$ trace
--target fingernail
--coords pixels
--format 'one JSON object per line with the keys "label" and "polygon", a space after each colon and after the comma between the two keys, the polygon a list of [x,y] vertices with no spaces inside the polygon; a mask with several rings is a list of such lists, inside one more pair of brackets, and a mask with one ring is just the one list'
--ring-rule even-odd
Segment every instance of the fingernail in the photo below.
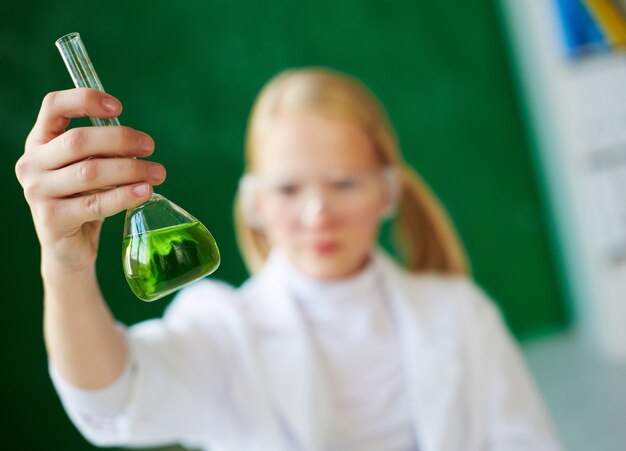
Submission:
{"label": "fingernail", "polygon": [[114,112],[117,111],[119,104],[115,99],[108,97],[103,97],[101,101],[105,109],[110,112]]}
{"label": "fingernail", "polygon": [[137,185],[133,187],[133,191],[138,197],[142,197],[146,195],[147,194],[149,189],[149,185],[145,183],[143,183]]}
{"label": "fingernail", "polygon": [[151,163],[149,166],[149,173],[151,177],[151,178],[159,180],[162,179],[165,174],[165,171],[163,167],[159,164],[155,163]]}
{"label": "fingernail", "polygon": [[152,150],[153,148],[153,140],[147,135],[143,135],[143,134],[139,136],[138,141],[139,146],[142,150],[147,151],[147,152]]}

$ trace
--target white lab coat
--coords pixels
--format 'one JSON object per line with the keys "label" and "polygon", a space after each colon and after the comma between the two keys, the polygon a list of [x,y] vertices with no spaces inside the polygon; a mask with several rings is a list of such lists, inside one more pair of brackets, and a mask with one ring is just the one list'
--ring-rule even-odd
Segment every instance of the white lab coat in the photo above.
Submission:
{"label": "white lab coat", "polygon": [[[56,375],[55,383],[69,415],[88,440],[101,445],[152,445],[176,442],[217,451],[273,450],[322,450],[333,418],[329,394],[311,339],[296,305],[286,292],[282,271],[270,262],[263,271],[238,290],[220,282],[202,281],[182,291],[161,320],[152,320],[133,326],[127,333],[133,363],[127,377],[130,383],[125,404],[117,414],[88,412],[89,397],[106,395],[107,388],[95,393],[84,392],[80,402],[67,393],[69,389]],[[373,260],[382,273],[386,291],[398,329],[415,434],[420,451],[537,451],[560,450],[541,400],[516,347],[492,302],[468,279],[408,274],[379,250]]]}

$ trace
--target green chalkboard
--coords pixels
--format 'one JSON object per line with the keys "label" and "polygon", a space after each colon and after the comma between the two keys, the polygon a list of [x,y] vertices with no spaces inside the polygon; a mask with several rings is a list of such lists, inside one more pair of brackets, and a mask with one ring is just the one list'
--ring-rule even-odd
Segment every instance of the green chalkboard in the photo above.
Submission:
{"label": "green chalkboard", "polygon": [[[0,185],[4,199],[2,289],[4,360],[4,409],[10,420],[4,423],[1,442],[14,445],[6,449],[91,450],[68,421],[49,382],[42,336],[42,288],[39,273],[39,250],[28,209],[13,170],[45,92],[72,87],[53,41],[72,30],[80,32],[106,89],[124,102],[123,123],[151,134],[158,145],[154,158],[167,166],[169,177],[157,191],[183,206],[208,226],[220,244],[224,262],[213,276],[239,285],[247,276],[235,243],[231,206],[240,173],[245,122],[255,94],[272,75],[287,67],[325,65],[350,73],[367,83],[383,102],[397,130],[406,159],[419,170],[445,203],[457,226],[469,252],[476,280],[499,303],[513,332],[520,338],[567,326],[568,317],[557,278],[542,207],[495,8],[491,1],[443,2],[352,0],[304,0],[289,2],[218,0],[187,2],[110,0],[102,3],[59,1],[2,2],[0,8]],[[160,315],[168,300],[146,305],[132,296],[121,272],[121,239],[123,218],[121,214],[105,221],[98,264],[100,282],[116,317],[128,324]]]}

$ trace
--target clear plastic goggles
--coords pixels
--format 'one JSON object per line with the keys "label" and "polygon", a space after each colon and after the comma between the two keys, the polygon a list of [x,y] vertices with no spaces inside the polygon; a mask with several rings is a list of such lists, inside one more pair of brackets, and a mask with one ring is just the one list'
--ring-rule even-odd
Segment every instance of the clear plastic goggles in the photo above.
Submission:
{"label": "clear plastic goggles", "polygon": [[398,179],[394,168],[388,167],[381,170],[347,172],[339,171],[315,178],[303,177],[276,177],[251,174],[246,174],[241,178],[239,187],[243,211],[249,223],[254,226],[262,226],[257,213],[258,207],[261,201],[269,215],[283,221],[299,220],[304,224],[311,224],[322,212],[336,218],[352,215],[365,210],[377,204],[384,203],[383,215],[389,215],[394,211],[399,189]]}

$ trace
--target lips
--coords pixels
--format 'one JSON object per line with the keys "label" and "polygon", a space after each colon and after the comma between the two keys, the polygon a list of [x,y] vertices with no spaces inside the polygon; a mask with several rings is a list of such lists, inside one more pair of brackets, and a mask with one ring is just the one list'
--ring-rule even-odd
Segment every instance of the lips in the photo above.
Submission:
{"label": "lips", "polygon": [[310,247],[312,251],[318,254],[329,254],[335,252],[339,247],[338,243],[330,241],[321,241],[317,242],[313,242]]}

